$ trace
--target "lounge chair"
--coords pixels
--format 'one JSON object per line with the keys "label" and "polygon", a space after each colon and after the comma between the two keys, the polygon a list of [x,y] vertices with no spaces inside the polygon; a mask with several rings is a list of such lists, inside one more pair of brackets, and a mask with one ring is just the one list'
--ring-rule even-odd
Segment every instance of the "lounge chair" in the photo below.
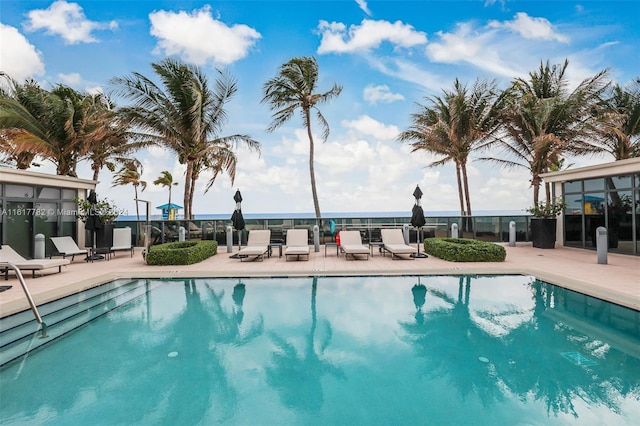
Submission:
{"label": "lounge chair", "polygon": [[113,228],[113,245],[110,249],[111,253],[118,251],[129,251],[132,258],[134,254],[134,246],[132,243],[132,235],[131,228],[127,227],[122,228]]}
{"label": "lounge chair", "polygon": [[[389,252],[393,259],[398,258],[407,258],[400,255],[409,255],[417,253],[417,248],[405,244],[401,229],[382,229],[381,233],[384,251]],[[410,259],[414,259],[413,257],[409,257]]]}
{"label": "lounge chair", "polygon": [[[37,259],[27,260],[19,254],[9,245],[2,245],[0,251],[0,262],[7,262],[13,264],[21,270],[32,270],[32,277],[35,277],[35,272],[51,268],[58,267],[58,272],[61,272],[61,267],[70,263],[69,259]],[[8,278],[9,268],[0,264],[0,272],[4,272],[6,281]]]}
{"label": "lounge chair", "polygon": [[363,246],[361,236],[359,231],[340,231],[340,249],[345,255],[345,259],[348,260],[350,255],[354,260],[358,259],[357,255],[358,256],[366,256],[365,260],[368,260],[370,253],[369,247]]}
{"label": "lounge chair", "polygon": [[75,260],[74,259],[75,255],[88,255],[88,250],[79,248],[73,238],[69,236],[63,236],[61,237],[50,237],[51,240],[55,247],[57,251],[52,253],[50,257],[51,258],[55,256],[62,256],[64,260],[65,257],[71,256],[71,261]]}
{"label": "lounge chair", "polygon": [[308,261],[310,252],[308,238],[308,229],[289,229],[286,233],[286,239],[285,260],[288,261],[289,256],[295,256],[298,261],[301,256],[305,256]]}
{"label": "lounge chair", "polygon": [[270,230],[251,230],[248,237],[247,246],[239,250],[236,257],[239,257],[242,261],[247,259],[252,260],[263,260],[268,251],[270,240]]}

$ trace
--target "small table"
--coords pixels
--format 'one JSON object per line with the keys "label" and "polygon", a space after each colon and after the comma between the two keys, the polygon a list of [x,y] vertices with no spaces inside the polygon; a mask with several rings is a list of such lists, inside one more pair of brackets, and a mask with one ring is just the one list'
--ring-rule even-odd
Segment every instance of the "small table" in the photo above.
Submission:
{"label": "small table", "polygon": [[326,242],[325,245],[325,258],[326,256],[328,247],[335,247],[336,249],[336,256],[339,256],[339,247],[337,243],[338,242]]}
{"label": "small table", "polygon": [[378,247],[378,251],[383,255],[384,255],[383,250],[384,243],[382,242],[369,242],[369,246],[371,255],[372,257],[374,254],[374,247]]}
{"label": "small table", "polygon": [[111,255],[111,251],[110,248],[91,248],[90,251],[90,256],[86,259],[85,260],[93,262],[95,260],[101,260],[103,259],[110,260]]}
{"label": "small table", "polygon": [[271,256],[273,248],[278,248],[279,252],[279,257],[282,257],[282,243],[269,243],[268,246],[268,257],[272,257]]}

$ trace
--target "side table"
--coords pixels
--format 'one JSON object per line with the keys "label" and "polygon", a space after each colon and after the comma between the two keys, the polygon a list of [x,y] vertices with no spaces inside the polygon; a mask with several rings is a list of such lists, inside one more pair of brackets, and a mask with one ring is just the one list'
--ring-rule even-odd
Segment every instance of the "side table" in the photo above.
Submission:
{"label": "side table", "polygon": [[278,248],[279,252],[279,257],[282,257],[282,243],[269,243],[268,246],[268,257],[272,257],[271,256],[273,248]]}
{"label": "side table", "polygon": [[327,254],[327,248],[330,247],[335,247],[336,249],[336,256],[339,256],[339,247],[337,243],[335,242],[326,242],[325,245],[325,258]]}

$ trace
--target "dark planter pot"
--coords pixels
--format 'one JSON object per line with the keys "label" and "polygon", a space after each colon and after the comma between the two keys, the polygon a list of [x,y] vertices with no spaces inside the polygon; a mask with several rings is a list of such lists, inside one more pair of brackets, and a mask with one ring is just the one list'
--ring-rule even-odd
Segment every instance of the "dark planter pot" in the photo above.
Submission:
{"label": "dark planter pot", "polygon": [[114,224],[103,224],[101,228],[96,231],[96,248],[111,248],[113,245],[113,234]]}
{"label": "dark planter pot", "polygon": [[534,248],[551,249],[555,248],[557,220],[556,218],[531,218],[531,235],[533,246]]}

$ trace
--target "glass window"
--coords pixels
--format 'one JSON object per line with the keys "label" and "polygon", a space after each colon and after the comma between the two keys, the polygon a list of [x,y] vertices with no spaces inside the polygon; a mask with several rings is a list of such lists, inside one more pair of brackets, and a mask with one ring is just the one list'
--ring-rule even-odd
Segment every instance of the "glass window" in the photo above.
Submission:
{"label": "glass window", "polygon": [[59,188],[47,187],[36,187],[36,197],[39,199],[53,199],[57,200],[60,198],[60,194],[61,192]]}
{"label": "glass window", "polygon": [[32,186],[20,185],[6,185],[6,197],[27,198],[33,198],[34,194],[34,189]]}
{"label": "glass window", "polygon": [[621,191],[609,191],[609,196],[607,210],[608,217],[607,218],[608,238],[609,248],[614,251],[632,254],[633,250],[632,244],[633,238],[633,224],[632,213],[633,209],[632,192],[629,190]]}
{"label": "glass window", "polygon": [[565,182],[563,185],[564,193],[575,193],[582,192],[582,181],[574,181],[572,182]]}
{"label": "glass window", "polygon": [[608,189],[627,189],[632,187],[632,182],[633,180],[631,175],[626,176],[614,176],[606,178],[605,179],[606,184]]}
{"label": "glass window", "polygon": [[564,199],[567,204],[567,208],[566,206],[564,214],[570,216],[581,215],[583,212],[583,201],[581,195],[574,195],[572,196],[568,196]]}
{"label": "glass window", "polygon": [[62,192],[62,199],[67,200],[72,200],[77,197],[77,192],[76,190],[68,189],[63,189]]}
{"label": "glass window", "polygon": [[596,178],[598,179],[594,179],[586,180],[584,182],[584,190],[585,192],[589,191],[604,190],[604,178]]}

